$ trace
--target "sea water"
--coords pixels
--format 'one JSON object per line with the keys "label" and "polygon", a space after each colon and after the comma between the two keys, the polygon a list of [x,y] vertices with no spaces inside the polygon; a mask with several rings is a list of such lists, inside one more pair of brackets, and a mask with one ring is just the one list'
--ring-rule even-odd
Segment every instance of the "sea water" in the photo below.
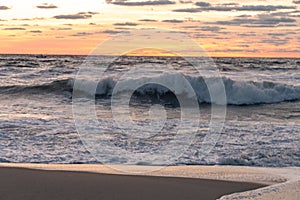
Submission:
{"label": "sea water", "polygon": [[[216,78],[207,74],[195,73],[195,69],[184,59],[173,57],[125,57],[119,58],[112,64],[107,62],[107,57],[96,57],[97,67],[107,68],[104,76],[100,77],[96,84],[95,91],[90,91],[92,101],[95,105],[95,111],[100,131],[106,134],[104,139],[109,141],[112,146],[138,155],[144,152],[154,152],[172,140],[178,131],[177,127],[181,119],[180,104],[175,95],[185,94],[185,89],[181,83],[176,81],[176,77],[179,73],[185,77],[194,91],[199,104],[200,118],[190,120],[200,120],[199,127],[193,131],[187,126],[185,134],[194,134],[195,139],[184,149],[176,149],[176,145],[168,151],[178,150],[180,154],[173,162],[166,164],[178,165],[236,165],[281,167],[286,166],[300,166],[300,59],[276,58],[213,58],[226,93],[226,114],[223,127],[217,138],[216,142],[208,153],[202,156],[199,150],[206,145],[204,139],[206,134],[210,134],[209,125],[211,118],[211,110],[213,106],[221,106],[216,102],[212,102],[210,94],[206,86],[206,81],[214,82]],[[159,158],[157,163],[145,162],[142,157],[139,161],[118,155],[115,159],[110,155],[95,156],[91,150],[86,145],[76,127],[73,114],[73,85],[77,81],[76,76],[79,70],[84,68],[86,56],[48,56],[44,58],[37,58],[33,55],[0,55],[0,162],[53,163],[101,163],[108,160],[114,164],[126,163],[148,165],[164,164]],[[146,70],[139,74],[129,75],[122,81],[126,87],[148,79],[150,83],[136,89],[129,102],[131,118],[141,127],[149,127],[153,132],[121,128],[115,122],[122,119],[114,119],[112,111],[112,95],[121,75],[129,71],[132,66],[143,66]],[[153,131],[151,127],[156,125],[148,117],[151,112],[165,123]],[[168,81],[180,92],[175,93],[166,87],[155,83],[161,80]],[[168,65],[176,69],[176,73],[163,68]],[[101,146],[95,147],[101,154]],[[91,136],[91,140],[97,139]],[[155,115],[162,110],[161,114]],[[196,60],[200,58],[191,58]]]}

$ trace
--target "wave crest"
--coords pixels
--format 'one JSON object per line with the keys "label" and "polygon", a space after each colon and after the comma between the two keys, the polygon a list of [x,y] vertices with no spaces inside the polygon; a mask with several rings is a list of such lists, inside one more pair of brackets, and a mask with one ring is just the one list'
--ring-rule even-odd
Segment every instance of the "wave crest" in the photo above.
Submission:
{"label": "wave crest", "polygon": [[[296,86],[273,82],[264,81],[260,82],[250,81],[238,81],[226,77],[222,77],[225,88],[227,100],[227,104],[236,105],[267,104],[265,103],[278,103],[286,101],[293,101],[300,100],[300,86]],[[127,84],[129,88],[141,79],[149,79],[151,83],[137,89],[135,92],[140,97],[152,95],[158,97],[173,93],[169,89],[161,85],[152,83],[158,82],[162,79],[172,81],[176,90],[175,95],[185,95],[186,89],[181,82],[176,82],[176,74],[163,73],[165,74],[158,75],[154,77],[140,77],[138,78],[125,80],[123,84]],[[74,79],[64,79],[55,81],[45,84],[29,86],[6,86],[0,87],[2,93],[33,92],[37,93],[40,92],[56,92],[67,91],[72,92],[73,89]],[[206,83],[213,83],[218,78],[214,77],[204,78],[206,77],[185,76],[191,85],[200,103],[216,103],[211,101],[210,95]],[[107,77],[102,79],[97,83],[96,96],[100,98],[103,97],[110,97],[118,80],[112,77]],[[84,87],[77,89],[93,96],[93,91],[88,90],[95,84],[95,82],[84,80],[79,81],[79,85],[84,86]]]}
{"label": "wave crest", "polygon": [[[249,105],[254,104],[277,103],[288,101],[300,100],[300,87],[296,86],[273,82],[264,81],[260,82],[250,81],[239,81],[224,77],[222,78],[225,88],[227,99],[227,103],[233,105]],[[133,79],[129,79],[123,82],[129,88],[141,79],[148,79],[151,83],[137,89],[135,93],[141,96],[146,95],[163,96],[171,92],[169,89],[161,85],[152,83],[158,82],[162,79],[173,82],[176,89],[175,95],[185,94],[186,90],[184,86],[181,82],[176,82],[175,74],[164,73],[164,74],[154,77],[142,77]],[[218,78],[214,77],[205,78],[205,77],[184,76],[189,81],[195,92],[200,103],[216,103],[211,101],[210,95],[207,87],[207,83],[213,83]],[[99,81],[96,92],[96,95],[103,96],[111,96],[114,88],[117,82],[118,81],[111,77],[107,77]],[[84,81],[85,88],[89,88],[88,84],[93,84],[92,82]],[[83,92],[89,92],[88,90]]]}

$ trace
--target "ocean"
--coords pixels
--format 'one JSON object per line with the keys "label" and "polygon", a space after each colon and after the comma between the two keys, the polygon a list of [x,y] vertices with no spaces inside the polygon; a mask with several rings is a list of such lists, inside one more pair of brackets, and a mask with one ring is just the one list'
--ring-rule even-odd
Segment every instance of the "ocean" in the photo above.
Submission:
{"label": "ocean", "polygon": [[[204,72],[200,75],[185,59],[174,57],[121,57],[110,63],[111,59],[104,56],[94,56],[94,65],[101,69],[105,69],[105,73],[95,81],[87,80],[82,84],[82,77],[78,78],[79,70],[84,70],[86,63],[86,56],[48,56],[44,58],[38,58],[34,55],[0,55],[0,162],[33,163],[98,163],[156,165],[237,165],[279,167],[300,166],[300,59],[280,58],[213,58],[219,77]],[[194,91],[200,116],[182,113],[180,98],[190,96],[184,92],[190,89]],[[212,86],[217,80],[221,80],[226,93],[226,105],[213,96],[223,92],[211,94],[206,84],[209,82]],[[143,86],[136,88],[126,101],[129,109],[120,111],[123,107],[119,105],[122,95],[113,102],[112,97],[127,90],[129,86],[135,87],[136,82]],[[225,114],[222,122],[217,121],[220,131],[211,132],[212,108]],[[97,120],[90,123],[89,119],[81,113],[93,113]],[[192,87],[188,87],[177,78],[178,74],[183,76]],[[145,69],[131,74],[133,66]],[[126,126],[129,118],[136,126]],[[173,90],[158,83],[169,83]],[[120,81],[119,91],[113,92]],[[92,105],[93,110],[84,107],[84,105]],[[166,66],[171,66],[176,70],[172,72]],[[86,86],[82,91],[78,92],[81,86]],[[122,76],[127,76],[121,82]],[[188,106],[189,100],[184,100]],[[189,58],[195,60],[202,58]],[[77,88],[74,94],[76,82]]]}

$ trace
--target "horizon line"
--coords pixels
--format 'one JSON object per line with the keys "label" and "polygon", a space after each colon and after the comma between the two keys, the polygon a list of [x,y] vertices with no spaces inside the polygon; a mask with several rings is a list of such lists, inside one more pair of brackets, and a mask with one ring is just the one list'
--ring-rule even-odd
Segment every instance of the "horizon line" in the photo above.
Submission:
{"label": "horizon line", "polygon": [[[39,55],[52,56],[100,56],[115,57],[119,57],[123,56],[130,57],[192,57],[194,58],[199,57],[197,56],[180,56],[162,55],[104,55],[98,54],[100,55],[92,54],[52,54],[34,53],[0,53],[0,55],[31,55],[35,56]],[[300,59],[300,55],[299,57],[287,57],[269,56],[229,56],[211,56],[207,55],[209,56],[199,56],[200,57],[222,58],[270,58],[275,59],[273,58],[284,59],[290,58],[295,59]]]}

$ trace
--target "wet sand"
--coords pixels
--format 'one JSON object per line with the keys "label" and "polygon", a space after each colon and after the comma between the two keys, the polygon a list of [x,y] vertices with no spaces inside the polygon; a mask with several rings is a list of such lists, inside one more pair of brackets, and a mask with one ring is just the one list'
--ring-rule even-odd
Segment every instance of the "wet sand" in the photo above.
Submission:
{"label": "wet sand", "polygon": [[171,200],[200,199],[207,200],[220,198],[223,195],[255,189],[266,186],[264,184],[215,180],[188,178],[128,175],[106,174],[86,172],[40,170],[36,169],[30,169],[10,167],[0,167],[0,199],[11,200],[51,200],[65,200],[69,199],[76,200],[91,200],[95,199],[100,200],[150,200],[154,199]]}

